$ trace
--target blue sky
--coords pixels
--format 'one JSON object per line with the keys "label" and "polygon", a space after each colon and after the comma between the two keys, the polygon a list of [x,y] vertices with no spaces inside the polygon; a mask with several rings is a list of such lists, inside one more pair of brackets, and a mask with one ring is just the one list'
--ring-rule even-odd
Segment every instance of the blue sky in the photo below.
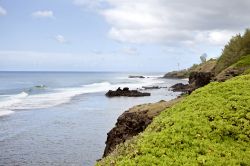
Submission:
{"label": "blue sky", "polygon": [[41,0],[27,0],[23,1],[17,0],[0,0],[0,70],[29,71],[141,71],[161,71],[163,72],[178,69],[178,62],[181,68],[185,68],[190,66],[194,63],[199,63],[200,54],[207,53],[209,57],[218,57],[226,41],[233,35],[241,32],[249,26],[249,19],[250,3],[245,0],[240,0],[236,3],[223,0],[219,2],[212,0],[209,2],[202,2],[198,0],[177,0],[174,2],[170,0],[140,0],[136,1],[130,0]]}

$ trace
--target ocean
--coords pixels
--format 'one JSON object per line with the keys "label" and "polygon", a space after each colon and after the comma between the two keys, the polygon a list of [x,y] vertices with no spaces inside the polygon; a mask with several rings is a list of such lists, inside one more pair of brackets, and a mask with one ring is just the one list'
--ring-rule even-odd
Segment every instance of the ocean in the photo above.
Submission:
{"label": "ocean", "polygon": [[[41,165],[60,166],[93,166],[96,160],[101,158],[104,150],[107,133],[114,126],[117,119],[124,111],[135,105],[139,104],[156,102],[162,100],[170,100],[176,97],[179,93],[172,92],[169,88],[156,89],[152,90],[142,90],[151,93],[151,96],[147,97],[130,98],[124,97],[106,98],[105,93],[110,89],[114,90],[118,88],[128,87],[131,89],[140,89],[144,86],[151,86],[155,85],[167,87],[180,82],[186,83],[186,80],[165,79],[159,78],[164,73],[127,73],[105,72],[0,72],[0,165],[37,166]],[[129,78],[128,75],[142,75],[146,78]]]}

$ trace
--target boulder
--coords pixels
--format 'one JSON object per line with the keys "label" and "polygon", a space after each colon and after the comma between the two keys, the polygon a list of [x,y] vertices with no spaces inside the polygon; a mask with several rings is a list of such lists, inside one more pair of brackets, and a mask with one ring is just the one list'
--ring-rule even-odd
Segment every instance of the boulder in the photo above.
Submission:
{"label": "boulder", "polygon": [[160,87],[158,86],[142,86],[143,89],[148,90],[156,89],[160,89]]}
{"label": "boulder", "polygon": [[143,76],[129,76],[129,78],[146,78]]}
{"label": "boulder", "polygon": [[170,87],[174,92],[187,92],[189,88],[189,85],[188,84],[178,83]]}
{"label": "boulder", "polygon": [[128,87],[121,89],[120,87],[115,91],[109,90],[106,94],[107,97],[117,97],[121,96],[132,97],[137,97],[150,96],[150,93],[143,93],[136,90],[129,90],[129,88],[126,88]]}
{"label": "boulder", "polygon": [[214,75],[212,72],[192,72],[191,74],[190,72],[189,80],[189,84],[195,89],[202,87],[210,83],[211,80],[213,79]]}

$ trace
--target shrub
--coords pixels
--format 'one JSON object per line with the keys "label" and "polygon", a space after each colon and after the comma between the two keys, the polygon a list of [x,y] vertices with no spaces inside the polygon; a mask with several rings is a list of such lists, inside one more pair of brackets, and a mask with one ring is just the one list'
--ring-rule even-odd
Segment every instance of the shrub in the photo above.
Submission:
{"label": "shrub", "polygon": [[215,68],[215,73],[218,74],[223,70],[240,60],[242,56],[250,54],[250,29],[247,29],[244,34],[243,36],[239,34],[233,37],[232,38],[229,42],[224,48],[221,56],[218,60],[218,62]]}
{"label": "shrub", "polygon": [[121,145],[108,157],[99,162],[97,165],[108,165],[125,166],[132,165],[136,166],[165,165],[250,165],[250,79],[250,75],[245,75],[234,78],[223,83],[213,82],[206,86],[195,91],[183,101],[177,104],[173,107],[161,113],[145,131],[137,137]]}

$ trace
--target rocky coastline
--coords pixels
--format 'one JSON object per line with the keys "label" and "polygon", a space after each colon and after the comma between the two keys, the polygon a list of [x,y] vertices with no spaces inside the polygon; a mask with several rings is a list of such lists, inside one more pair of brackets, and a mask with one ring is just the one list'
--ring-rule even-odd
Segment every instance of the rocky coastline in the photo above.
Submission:
{"label": "rocky coastline", "polygon": [[[185,97],[179,97],[175,99],[170,101],[161,101],[156,103],[146,104],[135,106],[124,112],[117,120],[115,127],[108,132],[107,136],[106,147],[104,151],[103,157],[107,157],[111,153],[113,152],[117,145],[121,144],[135,136],[144,131],[148,125],[152,122],[153,118],[158,115],[164,110],[171,107],[176,103],[181,101]],[[181,92],[184,94],[190,94],[197,89],[202,87],[208,84],[213,81],[224,81],[239,74],[234,72],[225,74],[219,78],[215,74],[214,70],[216,63],[216,61],[212,59],[204,63],[190,69],[186,70],[181,70],[179,74],[178,71],[174,72],[167,73],[163,78],[167,79],[171,78],[178,79],[188,78],[188,84],[178,83],[170,87],[171,90],[175,92]],[[151,86],[153,87],[144,87],[144,89],[159,89],[162,87]],[[121,90],[117,88],[117,91],[112,93],[118,93],[120,95]],[[126,88],[125,91],[129,91]],[[141,94],[137,95],[141,97]],[[106,95],[110,93],[109,91]]]}
{"label": "rocky coastline", "polygon": [[[148,125],[152,122],[153,118],[158,115],[163,111],[168,108],[172,107],[175,103],[179,102],[185,97],[177,97],[176,99],[168,101],[161,101],[156,103],[152,103],[140,105],[135,106],[126,111],[118,118],[114,128],[110,130],[107,134],[106,146],[104,151],[103,158],[107,157],[111,153],[113,152],[117,145],[121,144],[135,136],[144,131]],[[194,71],[190,73],[188,78],[190,83],[186,84],[178,83],[169,88],[175,92],[182,92],[185,94],[191,94],[194,90],[199,88],[208,84],[213,80],[214,76],[212,71],[198,71]],[[115,91],[110,91],[106,93],[106,97],[124,96],[131,97],[138,97],[143,96],[143,93],[135,90],[131,91],[127,88],[121,89],[119,88]],[[161,87],[156,87],[149,87],[143,88],[154,89],[158,89]]]}
{"label": "rocky coastline", "polygon": [[104,151],[103,157],[105,157],[111,153],[112,153],[116,146],[130,139],[134,136],[138,135],[140,132],[144,131],[147,126],[151,123],[154,117],[158,115],[164,110],[172,106],[176,103],[181,101],[184,98],[178,98],[173,100],[167,101],[162,101],[155,103],[144,104],[135,106],[126,111],[118,118],[114,128],[110,130],[107,134],[106,147]]}

